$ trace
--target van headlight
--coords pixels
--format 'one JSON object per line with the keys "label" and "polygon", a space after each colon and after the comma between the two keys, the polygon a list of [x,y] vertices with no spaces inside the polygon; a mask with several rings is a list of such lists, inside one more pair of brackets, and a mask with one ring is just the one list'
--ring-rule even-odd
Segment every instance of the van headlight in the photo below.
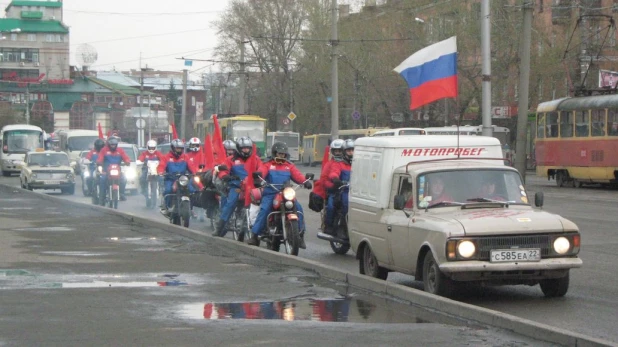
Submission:
{"label": "van headlight", "polygon": [[67,175],[66,173],[66,178],[69,179],[73,179],[73,174],[72,173],[68,173]]}
{"label": "van headlight", "polygon": [[563,237],[559,237],[554,240],[553,245],[554,251],[558,254],[563,255],[567,253],[570,250],[571,246],[570,242],[567,238],[562,236]]}
{"label": "van headlight", "polygon": [[465,240],[458,243],[457,247],[457,251],[462,258],[470,258],[475,255],[476,251],[476,247],[474,243],[473,242],[468,240]]}
{"label": "van headlight", "polygon": [[180,179],[179,177],[178,181],[181,186],[187,186],[187,185],[189,181],[189,180],[187,176],[183,175],[184,176],[180,176]]}
{"label": "van headlight", "polygon": [[467,239],[462,240],[458,239],[454,239],[452,240],[448,240],[446,246],[446,253],[447,259],[451,261],[458,260],[469,260],[478,258],[478,254],[475,242],[473,240]]}

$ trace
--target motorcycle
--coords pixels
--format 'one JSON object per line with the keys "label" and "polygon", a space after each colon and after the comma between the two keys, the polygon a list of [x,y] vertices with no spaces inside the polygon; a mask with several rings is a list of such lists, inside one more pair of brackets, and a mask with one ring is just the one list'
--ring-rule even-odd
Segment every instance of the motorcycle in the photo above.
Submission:
{"label": "motorcycle", "polygon": [[286,254],[298,256],[301,242],[300,226],[299,223],[298,212],[296,206],[296,189],[301,186],[306,182],[313,179],[314,174],[306,174],[304,183],[296,185],[289,181],[283,184],[271,184],[266,182],[258,175],[261,182],[255,185],[262,184],[265,186],[269,186],[277,191],[272,203],[272,210],[267,217],[266,232],[261,233],[260,238],[266,242],[268,249],[278,252],[283,242]]}
{"label": "motorcycle", "polygon": [[199,204],[194,204],[206,210],[206,216],[210,221],[211,227],[214,231],[214,227],[220,216],[220,198],[223,193],[223,188],[221,180],[217,178],[213,173],[212,169],[201,174],[201,181],[203,184],[203,188],[200,195]]}
{"label": "motorcycle", "polygon": [[[121,166],[125,165],[124,161],[120,164],[109,164],[107,171],[107,185],[106,189],[107,195],[105,191],[101,191],[99,197],[99,201],[98,201],[101,206],[106,206],[107,204],[109,208],[118,209],[118,202],[120,199],[120,183],[122,176]],[[102,174],[102,167],[98,167],[100,168],[99,174]]]}
{"label": "motorcycle", "polygon": [[[334,207],[335,207],[333,223],[334,235],[327,234],[323,232],[318,232],[317,237],[323,240],[329,241],[331,248],[335,254],[346,255],[350,248],[350,244],[348,235],[347,216],[343,210],[342,197],[345,188],[349,187],[349,184],[345,184],[338,188],[334,198]],[[325,231],[325,225],[326,209],[324,208],[321,212],[321,229]]]}
{"label": "motorcycle", "polygon": [[193,180],[197,184],[199,184],[200,180],[199,176],[193,176],[195,175],[175,173],[177,174],[166,174],[166,178],[173,178],[174,182],[172,188],[172,193],[162,197],[163,201],[167,196],[171,197],[171,204],[169,208],[168,218],[172,224],[181,225],[187,228],[189,227],[191,215],[191,196],[190,185]]}
{"label": "motorcycle", "polygon": [[83,164],[84,166],[81,170],[80,177],[81,175],[82,183],[82,190],[84,197],[88,197],[92,196],[93,189],[92,185],[93,179],[93,175],[91,175],[90,166],[91,162],[89,160],[85,159],[84,160]]}
{"label": "motorcycle", "polygon": [[157,171],[159,164],[159,160],[148,160],[146,166],[147,164],[146,182],[145,186],[146,190],[145,190],[144,194],[146,198],[146,207],[149,209],[154,209],[157,204],[157,200],[159,185],[159,176]]}

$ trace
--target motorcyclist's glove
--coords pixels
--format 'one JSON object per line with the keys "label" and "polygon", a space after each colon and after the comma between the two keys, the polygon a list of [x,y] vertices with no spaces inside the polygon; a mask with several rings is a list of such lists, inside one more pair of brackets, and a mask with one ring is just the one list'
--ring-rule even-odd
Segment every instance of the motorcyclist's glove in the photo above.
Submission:
{"label": "motorcyclist's glove", "polygon": [[304,183],[304,187],[307,189],[312,189],[312,183],[311,181],[307,181],[305,182]]}
{"label": "motorcyclist's glove", "polygon": [[232,179],[230,175],[226,175],[221,178],[222,180],[222,181],[227,183],[228,182],[232,180],[230,179]]}
{"label": "motorcyclist's glove", "polygon": [[258,178],[259,179],[254,180],[254,186],[255,188],[259,188],[263,186],[264,184],[265,186],[265,181]]}
{"label": "motorcyclist's glove", "polygon": [[218,166],[218,171],[224,171],[228,170],[228,167],[226,165],[222,164]]}
{"label": "motorcyclist's glove", "polygon": [[254,172],[253,171],[252,176],[254,180],[259,180],[260,178],[260,172]]}
{"label": "motorcyclist's glove", "polygon": [[336,178],[332,179],[332,181],[335,186],[335,187],[339,187],[343,185],[343,180],[342,182],[339,178]]}

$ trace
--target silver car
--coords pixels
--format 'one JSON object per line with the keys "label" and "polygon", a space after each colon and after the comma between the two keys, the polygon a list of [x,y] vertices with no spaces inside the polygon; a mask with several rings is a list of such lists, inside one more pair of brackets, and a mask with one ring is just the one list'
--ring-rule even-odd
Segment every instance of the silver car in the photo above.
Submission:
{"label": "silver car", "polygon": [[134,195],[138,193],[140,188],[139,179],[141,174],[142,166],[137,164],[138,152],[139,154],[138,147],[134,144],[120,143],[118,148],[122,148],[130,159],[131,163],[130,166],[123,166],[122,170],[127,180],[126,189],[126,193]]}

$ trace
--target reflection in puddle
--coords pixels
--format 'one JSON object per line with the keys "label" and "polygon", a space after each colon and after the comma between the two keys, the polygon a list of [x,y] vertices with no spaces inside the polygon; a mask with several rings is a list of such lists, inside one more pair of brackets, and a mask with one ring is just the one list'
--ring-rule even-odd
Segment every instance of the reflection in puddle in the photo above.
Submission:
{"label": "reflection in puddle", "polygon": [[63,227],[33,227],[29,228],[22,228],[12,229],[15,231],[70,231],[74,230],[73,228]]}
{"label": "reflection in puddle", "polygon": [[354,298],[345,298],[343,299],[313,299],[278,301],[229,303],[212,303],[189,305],[184,306],[182,313],[185,317],[195,319],[221,320],[232,319],[247,319],[284,320],[288,321],[303,320],[327,322],[383,323],[428,323],[429,321],[419,318],[411,307],[409,313],[400,309],[396,310],[389,305],[377,305],[371,302]]}

